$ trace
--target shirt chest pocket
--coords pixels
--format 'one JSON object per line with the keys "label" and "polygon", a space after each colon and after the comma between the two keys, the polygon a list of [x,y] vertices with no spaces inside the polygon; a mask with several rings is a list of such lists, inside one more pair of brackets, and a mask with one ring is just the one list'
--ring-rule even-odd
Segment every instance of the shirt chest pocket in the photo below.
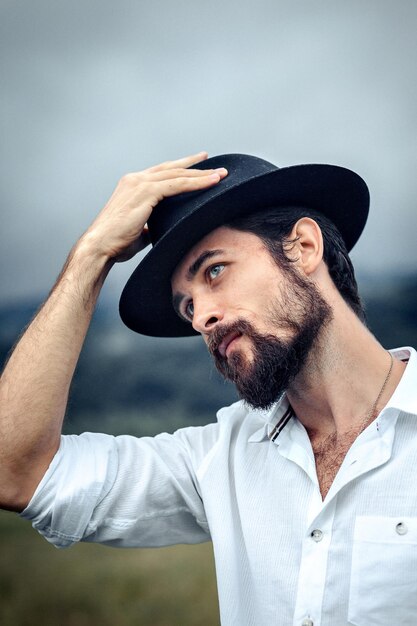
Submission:
{"label": "shirt chest pocket", "polygon": [[348,618],[349,622],[357,626],[390,626],[409,625],[414,624],[417,606],[417,517],[397,517],[367,516],[356,518],[354,536]]}

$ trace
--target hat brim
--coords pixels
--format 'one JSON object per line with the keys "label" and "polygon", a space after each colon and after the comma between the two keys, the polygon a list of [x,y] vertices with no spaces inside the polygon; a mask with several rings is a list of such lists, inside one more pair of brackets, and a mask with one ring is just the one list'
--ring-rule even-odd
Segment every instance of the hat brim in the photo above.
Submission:
{"label": "hat brim", "polygon": [[329,218],[338,227],[349,252],[355,245],[366,223],[369,207],[369,191],[362,178],[350,170],[339,166],[320,164],[309,164],[282,168],[258,175],[222,192],[221,188],[222,182],[218,183],[219,193],[206,199],[203,193],[192,212],[179,221],[159,239],[133,272],[122,293],[119,308],[122,320],[131,330],[146,335],[158,337],[184,337],[198,334],[189,323],[182,321],[175,312],[172,305],[171,276],[181,260],[195,244],[211,231],[234,219],[262,208],[292,206],[299,206],[317,210]]}

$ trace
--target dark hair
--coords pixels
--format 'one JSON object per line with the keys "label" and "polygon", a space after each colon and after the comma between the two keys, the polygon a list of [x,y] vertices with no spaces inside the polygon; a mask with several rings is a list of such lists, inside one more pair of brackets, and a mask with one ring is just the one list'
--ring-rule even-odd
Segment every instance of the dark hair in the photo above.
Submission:
{"label": "dark hair", "polygon": [[238,218],[230,222],[227,226],[234,229],[255,234],[262,240],[276,262],[283,270],[289,269],[291,261],[285,253],[291,249],[296,240],[289,240],[288,236],[296,222],[303,217],[312,218],[319,226],[322,232],[324,247],[323,258],[328,268],[330,276],[343,298],[361,320],[365,322],[365,312],[359,294],[353,266],[349,257],[344,240],[334,223],[318,211],[301,207],[270,208]]}

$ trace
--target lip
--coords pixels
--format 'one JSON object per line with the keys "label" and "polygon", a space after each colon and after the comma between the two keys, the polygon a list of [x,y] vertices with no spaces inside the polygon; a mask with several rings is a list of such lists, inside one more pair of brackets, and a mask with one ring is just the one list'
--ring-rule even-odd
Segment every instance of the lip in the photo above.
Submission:
{"label": "lip", "polygon": [[233,332],[228,333],[224,339],[221,342],[218,348],[218,350],[222,357],[226,357],[228,349],[232,342],[233,342],[238,338],[242,336],[242,334],[236,331],[231,331]]}

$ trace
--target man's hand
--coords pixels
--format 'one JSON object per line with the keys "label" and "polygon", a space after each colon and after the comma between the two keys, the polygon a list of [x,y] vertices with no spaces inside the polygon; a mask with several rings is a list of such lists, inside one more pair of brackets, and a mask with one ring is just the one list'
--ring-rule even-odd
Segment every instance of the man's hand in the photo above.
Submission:
{"label": "man's hand", "polygon": [[126,261],[148,244],[146,223],[153,209],[164,198],[188,191],[202,190],[219,182],[227,173],[226,169],[212,170],[187,169],[207,158],[207,153],[204,152],[172,161],[169,161],[142,171],[125,175],[120,181],[108,202],[82,238],[82,242],[91,246],[100,254],[112,261]]}

